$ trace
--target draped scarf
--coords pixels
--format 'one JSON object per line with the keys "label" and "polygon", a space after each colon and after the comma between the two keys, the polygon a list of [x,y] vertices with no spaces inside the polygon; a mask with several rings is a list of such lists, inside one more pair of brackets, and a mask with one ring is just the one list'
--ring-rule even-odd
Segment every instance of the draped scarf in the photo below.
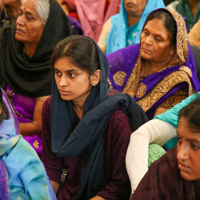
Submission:
{"label": "draped scarf", "polygon": [[51,91],[52,74],[50,68],[50,58],[53,51],[57,43],[63,39],[71,34],[71,30],[68,18],[58,3],[54,0],[49,0],[50,4],[50,13],[48,19],[44,28],[43,33],[37,48],[34,53],[34,54],[30,59],[23,51],[23,43],[15,39],[16,23],[12,24],[13,25],[5,24],[2,33],[2,37],[0,53],[0,86],[4,89],[8,84],[14,92],[28,97],[38,97],[43,96],[50,95]]}
{"label": "draped scarf", "polygon": [[124,94],[113,95],[107,98],[110,91],[110,86],[107,80],[109,72],[109,65],[105,54],[99,49],[98,45],[94,42],[98,52],[100,64],[101,76],[101,80],[92,90],[86,100],[82,118],[78,125],[76,126],[72,102],[62,100],[54,79],[52,86],[51,108],[50,113],[52,151],[58,156],[68,158],[82,154],[84,155],[83,160],[81,174],[81,186],[75,200],[82,199],[88,200],[96,195],[106,184],[104,173],[104,159],[105,155],[104,148],[104,140],[103,134],[108,124],[113,112],[120,106],[123,112],[128,114],[130,118],[130,123],[133,131],[135,130],[147,120],[146,116],[142,109],[136,103],[130,95]]}
{"label": "draped scarf", "polygon": [[[121,1],[120,13],[111,17],[112,25],[111,29],[108,36],[107,42],[107,46],[106,55],[107,55],[118,50],[123,48],[126,47],[127,34],[128,28],[127,13],[124,6],[124,0]],[[140,42],[140,35],[142,31],[143,26],[146,19],[150,12],[152,12],[154,9],[161,8],[165,7],[163,0],[147,0],[147,3],[145,8],[142,14],[138,23],[136,35],[137,36],[132,38],[132,44],[136,44]]]}

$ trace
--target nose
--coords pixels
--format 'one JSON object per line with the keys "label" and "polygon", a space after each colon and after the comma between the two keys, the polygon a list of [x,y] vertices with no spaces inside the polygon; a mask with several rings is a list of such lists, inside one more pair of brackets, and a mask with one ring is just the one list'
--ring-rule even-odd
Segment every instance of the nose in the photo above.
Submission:
{"label": "nose", "polygon": [[63,76],[60,78],[59,85],[61,87],[67,87],[68,86],[68,82],[67,77]]}
{"label": "nose", "polygon": [[187,160],[189,157],[189,144],[185,143],[181,143],[183,144],[178,144],[177,147],[177,159],[180,160]]}
{"label": "nose", "polygon": [[152,40],[151,36],[147,36],[149,37],[146,37],[145,42],[147,45],[152,45]]}
{"label": "nose", "polygon": [[25,20],[23,16],[24,15],[19,15],[17,19],[16,24],[19,25],[24,26],[25,24]]}

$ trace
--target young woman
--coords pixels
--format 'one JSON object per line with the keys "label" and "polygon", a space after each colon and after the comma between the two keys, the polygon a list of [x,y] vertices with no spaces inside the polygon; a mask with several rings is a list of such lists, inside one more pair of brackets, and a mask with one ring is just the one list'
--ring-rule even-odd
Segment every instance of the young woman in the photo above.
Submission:
{"label": "young woman", "polygon": [[53,187],[57,196],[58,200],[65,199],[85,200],[112,199],[121,200],[129,199],[130,195],[130,185],[125,166],[125,156],[131,132],[148,120],[141,108],[136,104],[132,97],[127,94],[122,94],[114,95],[110,91],[110,86],[107,80],[109,73],[109,65],[106,56],[92,39],[84,36],[70,36],[59,43],[56,47],[52,57],[52,64],[55,72],[52,90],[52,96],[45,101],[42,114],[43,122],[43,150],[42,159]]}
{"label": "young woman", "polygon": [[147,200],[159,199],[172,200],[170,199],[183,200],[200,199],[200,133],[200,123],[199,125],[200,117],[200,98],[197,98],[179,112],[178,117],[177,138],[178,141],[176,146],[165,154],[164,156],[150,166],[149,170],[141,181],[132,197],[132,200],[141,199],[149,199]]}

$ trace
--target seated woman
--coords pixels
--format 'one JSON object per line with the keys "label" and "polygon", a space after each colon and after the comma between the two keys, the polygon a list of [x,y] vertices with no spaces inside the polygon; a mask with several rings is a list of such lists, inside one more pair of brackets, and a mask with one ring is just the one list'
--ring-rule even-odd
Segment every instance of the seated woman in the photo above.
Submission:
{"label": "seated woman", "polygon": [[125,165],[125,156],[130,137],[131,132],[148,120],[145,114],[138,104],[127,94],[122,94],[114,95],[110,91],[110,87],[107,80],[109,73],[109,65],[105,54],[99,49],[97,44],[91,38],[84,36],[70,36],[57,45],[52,56],[52,65],[55,70],[52,91],[52,95],[44,103],[42,116],[43,120],[43,145],[42,160],[45,166],[58,200],[66,199],[97,200],[109,199],[118,200],[129,200],[130,196],[130,184]]}
{"label": "seated woman", "polygon": [[11,24],[15,22],[17,18],[19,11],[19,10],[21,6],[21,0],[15,0],[11,1],[7,0],[1,0],[0,5],[0,27],[2,28],[4,23],[6,22],[7,23]]}
{"label": "seated woman", "polygon": [[164,113],[156,116],[154,119],[146,123],[137,130],[131,135],[129,146],[127,151],[126,160],[126,165],[129,176],[131,183],[133,191],[136,189],[138,184],[141,180],[144,175],[147,171],[148,167],[148,154],[149,144],[156,144],[162,146],[165,144],[165,148],[169,149],[176,145],[177,141],[176,136],[176,129],[178,125],[178,114],[181,109],[186,106],[193,101],[200,95],[197,94],[193,94],[175,106]]}
{"label": "seated woman", "polygon": [[68,19],[66,15],[56,1],[52,0],[24,0],[17,19],[17,22],[11,25],[5,24],[2,34],[0,61],[1,70],[0,77],[0,86],[6,91],[12,102],[20,124],[20,133],[24,136],[31,136],[26,138],[37,151],[40,155],[42,149],[41,144],[42,122],[41,113],[43,104],[47,96],[51,94],[52,73],[50,67],[50,58],[54,48],[59,41],[71,34],[71,31]]}
{"label": "seated woman", "polygon": [[199,89],[199,83],[196,74],[196,68],[190,45],[188,42],[187,32],[184,20],[178,13],[162,8],[154,11],[148,16],[143,28],[141,36],[140,44],[133,45],[117,51],[107,56],[110,66],[109,80],[113,89],[117,90],[117,91],[130,94],[146,113],[149,119],[151,119],[156,115],[163,112],[172,107],[183,99],[192,94],[194,88],[197,92]]}
{"label": "seated woman", "polygon": [[140,41],[140,35],[142,31],[142,28],[146,19],[146,18],[149,14],[149,13],[155,9],[165,7],[163,0],[138,0],[134,1],[126,0],[122,0],[121,2],[120,13],[111,17],[108,21],[104,24],[103,29],[98,42],[99,47],[101,48],[103,52],[107,55],[118,50],[130,45],[139,43]]}
{"label": "seated woman", "polygon": [[148,199],[148,200],[159,199],[171,200],[172,199],[181,200],[200,199],[200,133],[200,97],[188,105],[181,110],[178,115],[179,119],[178,121],[177,136],[178,141],[177,146],[170,150],[165,155],[155,162],[150,166],[149,170],[139,184],[131,200]]}
{"label": "seated woman", "polygon": [[200,4],[199,0],[175,0],[166,7],[169,9],[175,11],[181,14],[185,19],[185,20],[187,27],[188,32],[190,32],[190,31],[194,25],[200,18]]}
{"label": "seated woman", "polygon": [[[56,198],[49,180],[46,175],[45,169],[41,161],[36,153],[32,147],[24,140],[20,134],[19,126],[17,118],[7,97],[5,93],[0,89],[0,172],[6,168],[6,173],[4,172],[4,176],[1,172],[0,178],[1,182],[0,189],[4,188],[4,193],[0,192],[0,200],[21,199],[26,199],[39,200],[37,199],[55,200]],[[7,181],[4,177],[7,173]]]}

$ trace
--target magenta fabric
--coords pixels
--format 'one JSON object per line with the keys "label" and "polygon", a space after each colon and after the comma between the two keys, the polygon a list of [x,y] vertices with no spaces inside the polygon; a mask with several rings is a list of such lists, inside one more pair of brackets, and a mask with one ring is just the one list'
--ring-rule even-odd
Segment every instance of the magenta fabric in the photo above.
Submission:
{"label": "magenta fabric", "polygon": [[106,5],[106,1],[108,0],[99,0],[101,1],[93,0],[88,1],[86,0],[75,0],[75,3],[78,16],[85,34],[85,36],[87,36],[91,38],[95,41],[97,42],[101,32],[103,25],[107,19],[108,19],[113,15],[117,14],[119,12],[119,8],[121,0],[112,0],[109,6],[108,11],[108,12],[105,11]]}
{"label": "magenta fabric", "polygon": [[[133,69],[137,60],[138,56],[139,56],[140,44],[135,44],[137,45],[132,45],[117,51],[108,55],[107,56],[110,66],[110,71],[109,78],[112,84],[113,88],[114,89],[120,92],[122,92]],[[172,66],[160,72],[155,73],[147,77],[140,82],[144,83],[147,87],[145,95],[149,93],[154,86],[165,77],[171,73],[175,71],[178,71],[181,66],[182,65],[178,65],[176,66]],[[166,100],[166,99],[175,94],[175,92],[181,89],[188,89],[188,85],[185,81],[185,83],[181,83],[177,85],[171,90],[167,93],[158,101],[146,112],[148,119],[152,119],[154,115],[155,110],[157,107],[159,105]],[[199,83],[198,79],[196,75],[196,68],[192,52],[190,45],[189,46],[189,55],[185,63],[183,63],[183,66],[186,66],[190,68],[192,72],[192,78],[190,79],[192,83],[193,88],[197,91],[199,91]],[[124,80],[124,84],[121,86],[115,84],[113,77],[114,75],[117,71],[122,71],[126,73],[126,76]],[[141,98],[134,97],[135,101],[137,101]]]}
{"label": "magenta fabric", "polygon": [[178,168],[178,164],[176,156],[177,154],[177,150],[176,146],[170,150],[158,160],[151,164],[150,167],[148,171],[139,184],[136,190],[131,199],[132,200],[141,200],[145,199],[152,200],[190,200],[194,198],[191,198],[191,184],[192,182],[184,180],[180,175],[180,171]]}
{"label": "magenta fabric", "polygon": [[11,195],[10,192],[9,186],[8,183],[8,176],[5,165],[4,164],[1,159],[0,162],[0,199],[3,200],[8,200],[12,199],[10,195]]}
{"label": "magenta fabric", "polygon": [[[36,103],[35,98],[30,97],[26,97],[22,95],[18,94],[15,94],[9,86],[7,86],[6,89],[11,91],[11,93],[13,93],[13,103],[15,108],[19,114],[23,116],[24,117],[17,116],[18,122],[21,123],[31,123],[33,119],[33,117],[35,106]],[[40,157],[41,157],[42,149],[42,139],[37,136],[38,135],[34,135],[32,136],[25,136],[23,137],[35,150],[39,156]]]}
{"label": "magenta fabric", "polygon": [[[125,165],[125,157],[127,148],[129,143],[130,137],[132,130],[130,125],[128,116],[122,112],[120,108],[113,113],[109,124],[104,133],[105,159],[105,171],[106,187],[102,189],[103,190],[96,194],[102,197],[102,198],[116,200],[129,200],[130,196],[130,184]],[[44,103],[42,116],[43,118],[43,147],[42,160],[45,166],[48,175],[50,180],[54,181],[60,185],[60,176],[62,172],[63,162],[63,158],[58,157],[52,152],[51,145],[50,120],[50,110],[51,98],[48,98]],[[70,200],[74,198],[78,192],[80,185],[80,180],[83,155],[80,155],[75,157],[69,158],[64,158],[69,167],[69,169],[65,185],[60,188],[57,194],[58,200]],[[80,122],[76,114],[75,118],[77,123]]]}

